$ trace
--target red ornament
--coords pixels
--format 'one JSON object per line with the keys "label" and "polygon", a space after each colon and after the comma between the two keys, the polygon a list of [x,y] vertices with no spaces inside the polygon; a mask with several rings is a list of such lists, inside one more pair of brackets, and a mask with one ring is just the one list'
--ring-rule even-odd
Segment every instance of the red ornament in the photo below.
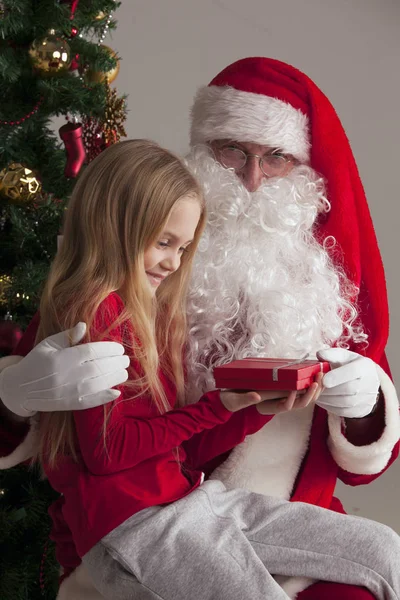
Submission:
{"label": "red ornament", "polygon": [[40,106],[43,101],[43,97],[41,97],[37,104],[35,106],[33,110],[22,117],[16,121],[6,121],[0,120],[0,125],[11,125],[9,126],[19,125],[27,119],[28,119],[36,113]]}
{"label": "red ornament", "polygon": [[64,172],[65,177],[70,178],[75,178],[79,173],[82,166],[85,161],[86,155],[82,137],[82,125],[79,123],[74,123],[68,122],[59,129],[59,134],[65,145],[67,160]]}
{"label": "red ornament", "polygon": [[74,26],[71,28],[70,37],[75,37],[78,33],[78,28]]}
{"label": "red ornament", "polygon": [[69,70],[72,71],[77,70],[79,66],[79,54],[76,54],[74,58],[72,58]]}
{"label": "red ornament", "polygon": [[16,347],[22,337],[22,332],[18,325],[13,321],[7,318],[0,321],[0,352],[4,354],[11,354]]}

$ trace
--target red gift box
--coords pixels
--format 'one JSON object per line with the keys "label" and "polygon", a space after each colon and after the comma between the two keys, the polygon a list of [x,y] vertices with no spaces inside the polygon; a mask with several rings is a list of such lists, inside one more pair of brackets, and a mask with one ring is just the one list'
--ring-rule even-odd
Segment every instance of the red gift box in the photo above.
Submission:
{"label": "red gift box", "polygon": [[251,390],[302,390],[309,387],[319,372],[325,373],[330,370],[329,362],[321,362],[317,360],[280,359],[274,358],[247,358],[228,363],[214,368],[215,383],[217,388]]}

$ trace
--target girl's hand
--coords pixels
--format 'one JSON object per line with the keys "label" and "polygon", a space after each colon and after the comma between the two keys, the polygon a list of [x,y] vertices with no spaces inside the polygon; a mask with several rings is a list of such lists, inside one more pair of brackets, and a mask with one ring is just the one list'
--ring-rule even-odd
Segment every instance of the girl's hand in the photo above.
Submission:
{"label": "girl's hand", "polygon": [[316,402],[322,390],[322,380],[323,374],[319,373],[316,377],[316,379],[307,390],[297,391],[268,390],[260,391],[242,391],[228,390],[220,392],[220,397],[222,402],[227,410],[235,412],[252,405],[257,405],[257,409],[262,415],[276,414],[293,410],[298,410],[306,407],[312,402]]}
{"label": "girl's hand", "polygon": [[315,380],[307,390],[297,391],[284,391],[280,392],[280,398],[272,400],[265,400],[258,404],[257,409],[262,415],[272,415],[290,411],[303,409],[311,403],[315,403],[318,399],[322,391],[322,384],[323,374],[319,372]]}
{"label": "girl's hand", "polygon": [[228,390],[220,392],[220,397],[221,401],[227,410],[231,412],[236,412],[242,409],[257,403],[261,403],[263,399],[261,395],[263,392],[247,391],[241,391]]}

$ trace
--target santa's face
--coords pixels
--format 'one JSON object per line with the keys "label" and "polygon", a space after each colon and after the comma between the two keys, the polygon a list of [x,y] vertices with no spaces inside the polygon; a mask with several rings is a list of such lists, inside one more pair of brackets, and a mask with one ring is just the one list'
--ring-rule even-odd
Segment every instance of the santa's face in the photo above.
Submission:
{"label": "santa's face", "polygon": [[279,148],[275,148],[251,142],[241,142],[225,139],[210,142],[210,146],[213,152],[215,158],[223,167],[233,169],[235,173],[246,189],[250,192],[254,192],[260,187],[264,180],[273,177],[283,177],[289,174],[292,169],[298,162],[293,156],[283,153]]}
{"label": "santa's face", "polygon": [[257,190],[250,193],[233,169],[223,168],[214,158],[208,146],[200,146],[193,149],[186,160],[203,186],[208,216],[207,225],[196,255],[188,298],[188,322],[190,334],[187,369],[192,398],[197,400],[197,394],[213,387],[212,368],[231,360],[252,356],[299,358],[340,341],[343,345],[350,339],[363,335],[353,326],[357,312],[351,303],[356,291],[342,272],[330,259],[334,253],[340,265],[340,249],[336,248],[334,240],[327,240],[322,247],[314,237],[315,223],[319,214],[330,210],[322,178],[307,165],[293,165],[289,172],[280,177],[263,177]]}

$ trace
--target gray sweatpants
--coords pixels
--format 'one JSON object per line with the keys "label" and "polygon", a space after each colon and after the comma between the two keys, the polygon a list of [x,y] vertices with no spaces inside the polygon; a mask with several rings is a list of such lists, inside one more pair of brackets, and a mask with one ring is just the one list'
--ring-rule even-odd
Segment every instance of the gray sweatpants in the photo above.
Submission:
{"label": "gray sweatpants", "polygon": [[145,509],[130,518],[105,537],[82,558],[97,588],[109,600],[279,600],[289,598],[270,575],[306,576],[321,580],[365,586],[380,600],[396,600],[400,598],[400,537],[388,527],[363,518],[337,514],[331,511],[302,503],[292,503],[239,489],[227,491],[222,482],[208,481],[187,496],[170,505]]}

